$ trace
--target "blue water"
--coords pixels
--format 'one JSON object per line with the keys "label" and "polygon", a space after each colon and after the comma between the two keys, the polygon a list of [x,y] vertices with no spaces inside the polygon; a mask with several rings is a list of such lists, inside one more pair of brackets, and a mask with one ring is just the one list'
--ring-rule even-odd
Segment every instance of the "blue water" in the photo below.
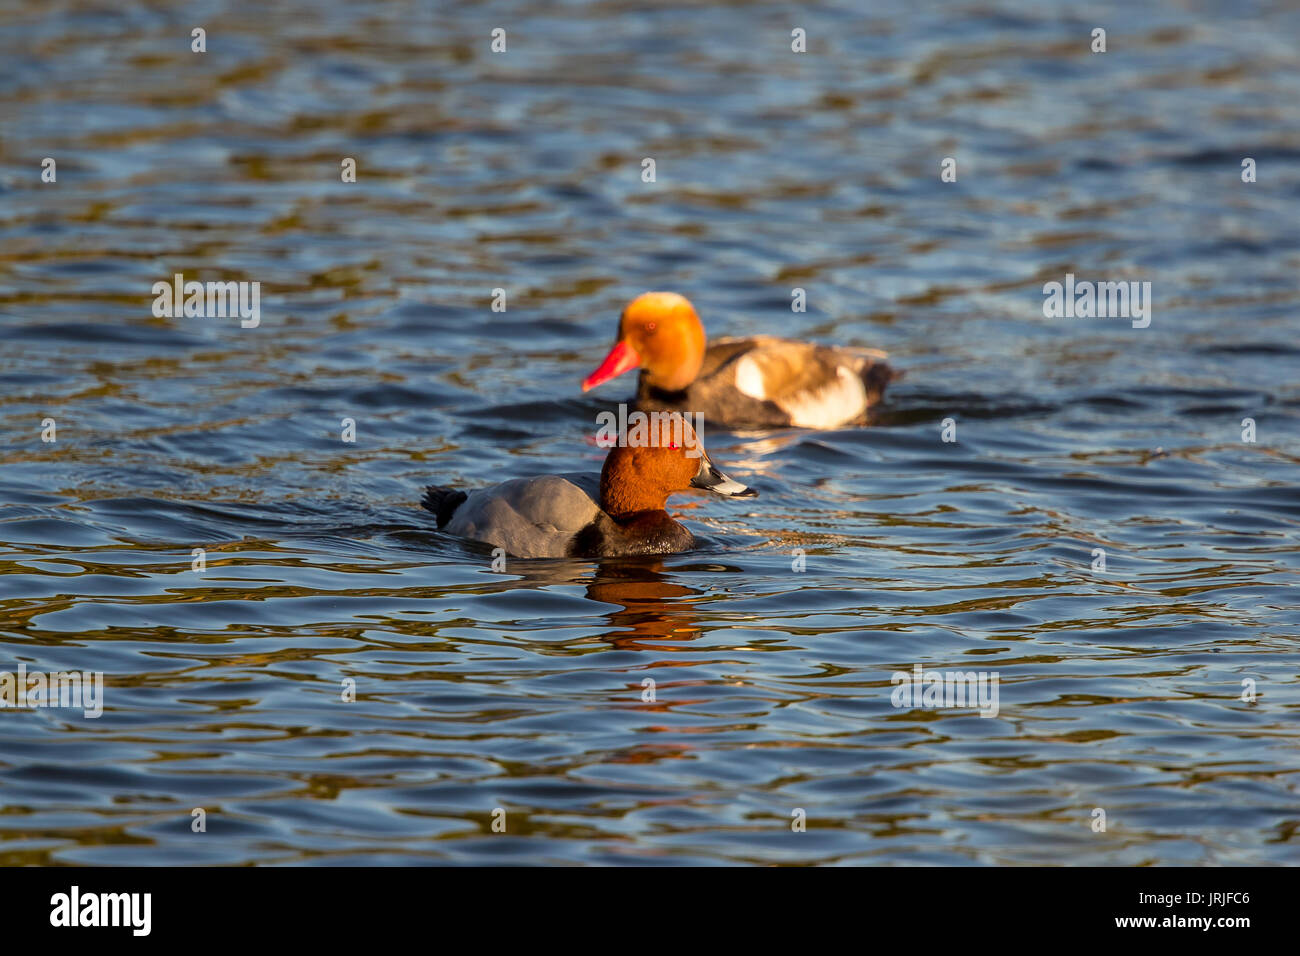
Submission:
{"label": "blue water", "polygon": [[[0,711],[0,861],[8,864],[479,863],[1277,864],[1297,861],[1300,800],[1299,531],[1300,12],[1284,4],[856,3],[259,3],[224,0],[167,5],[10,3],[0,10],[0,669],[103,671],[106,709]],[[646,288],[690,295],[712,336],[772,333],[886,349],[906,373],[873,429],[704,434],[712,457],[761,496],[744,502],[681,495],[673,505],[706,546],[659,562],[507,561],[440,534],[417,504],[422,486],[600,467],[595,416],[632,391],[626,378],[584,396],[577,385],[608,350],[622,304]],[[1000,713],[892,707],[890,675],[916,666],[998,673]],[[1043,284],[1066,277],[1152,283],[1152,323],[1043,316]],[[180,271],[189,279],[262,282],[262,320],[153,317],[151,286]],[[207,53],[189,51],[194,26],[207,29]],[[358,182],[340,182],[342,158],[357,160]],[[1107,53],[1091,53],[1093,28],[1107,29]],[[807,53],[790,52],[793,28],[807,30]],[[506,29],[507,52],[490,52],[492,28]],[[939,180],[943,158],[957,160],[957,182]]]}

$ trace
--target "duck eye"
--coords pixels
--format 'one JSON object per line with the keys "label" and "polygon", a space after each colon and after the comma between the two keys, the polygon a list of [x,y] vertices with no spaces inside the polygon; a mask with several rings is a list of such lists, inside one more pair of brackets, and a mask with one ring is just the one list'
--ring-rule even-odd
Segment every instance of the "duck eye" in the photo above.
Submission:
{"label": "duck eye", "polygon": [[644,324],[644,328],[646,332],[653,333],[656,329],[656,322],[651,321]]}

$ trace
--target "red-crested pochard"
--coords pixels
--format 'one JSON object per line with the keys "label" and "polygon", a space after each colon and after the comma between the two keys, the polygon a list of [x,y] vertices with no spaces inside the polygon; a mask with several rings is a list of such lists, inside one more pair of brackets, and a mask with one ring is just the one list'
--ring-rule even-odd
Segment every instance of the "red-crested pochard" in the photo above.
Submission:
{"label": "red-crested pochard", "polygon": [[679,414],[650,415],[651,427],[638,433],[646,437],[634,443],[621,443],[609,450],[596,489],[593,476],[550,475],[515,479],[469,492],[429,485],[421,504],[437,516],[437,526],[448,533],[497,546],[516,558],[561,557],[596,557],[677,553],[695,547],[695,536],[666,512],[667,496],[696,487],[729,497],[753,497],[756,492],[719,471],[709,458],[690,424]]}
{"label": "red-crested pochard", "polygon": [[720,339],[707,346],[704,328],[690,301],[675,292],[647,292],[635,298],[622,312],[616,343],[600,366],[581,383],[585,392],[633,368],[641,368],[635,407],[646,411],[669,409],[701,413],[710,424],[735,428],[801,427],[827,429],[866,422],[868,410],[880,401],[887,383],[900,376],[887,364],[885,352],[860,348],[827,346],[766,336]]}

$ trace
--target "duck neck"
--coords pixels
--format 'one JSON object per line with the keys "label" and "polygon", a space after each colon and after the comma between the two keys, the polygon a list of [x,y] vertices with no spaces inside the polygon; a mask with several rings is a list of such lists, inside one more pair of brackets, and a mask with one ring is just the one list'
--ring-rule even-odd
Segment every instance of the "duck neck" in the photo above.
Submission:
{"label": "duck neck", "polygon": [[609,517],[619,524],[626,524],[647,513],[656,512],[666,512],[666,494],[645,491],[641,489],[601,487],[601,507]]}
{"label": "duck neck", "polygon": [[673,408],[686,402],[689,386],[676,390],[669,390],[649,382],[646,372],[642,371],[639,377],[638,386],[638,399],[642,401],[651,400]]}

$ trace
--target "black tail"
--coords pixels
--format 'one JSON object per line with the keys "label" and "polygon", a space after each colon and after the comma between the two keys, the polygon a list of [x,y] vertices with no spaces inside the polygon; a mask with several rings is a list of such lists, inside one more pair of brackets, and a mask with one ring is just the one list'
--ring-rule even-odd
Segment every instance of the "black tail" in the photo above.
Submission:
{"label": "black tail", "polygon": [[436,516],[437,526],[441,529],[446,525],[459,505],[467,499],[467,494],[462,491],[439,486],[427,486],[421,505]]}
{"label": "black tail", "polygon": [[861,376],[865,386],[869,404],[874,405],[882,400],[886,386],[892,382],[900,380],[905,375],[903,371],[897,370],[884,361],[876,361],[861,372]]}

